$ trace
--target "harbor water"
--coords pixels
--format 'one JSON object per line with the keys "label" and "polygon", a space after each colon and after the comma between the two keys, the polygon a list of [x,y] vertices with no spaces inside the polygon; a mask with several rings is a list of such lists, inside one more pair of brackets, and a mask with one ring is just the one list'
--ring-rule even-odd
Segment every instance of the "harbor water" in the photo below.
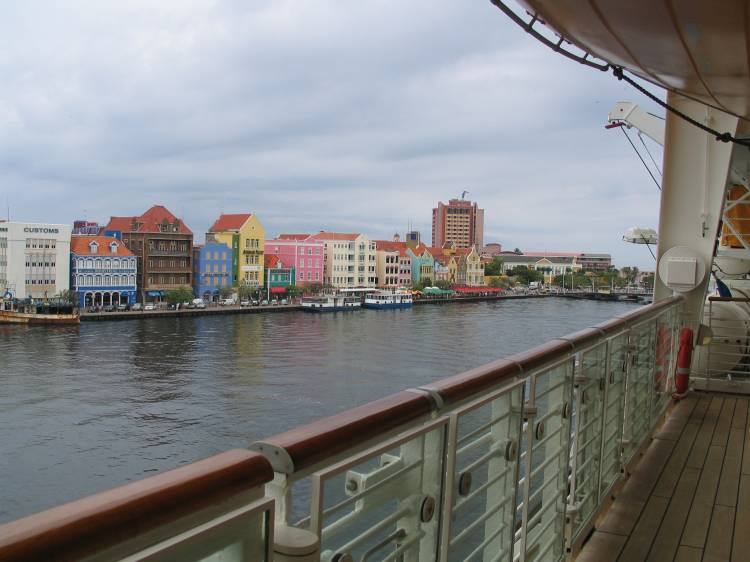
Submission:
{"label": "harbor water", "polygon": [[632,310],[632,304],[546,298],[540,299],[421,306],[408,310],[361,310],[344,313],[313,315],[300,312],[86,323],[79,326],[47,329],[0,325],[0,523],[233,448],[244,447],[255,440],[402,390],[443,378]]}

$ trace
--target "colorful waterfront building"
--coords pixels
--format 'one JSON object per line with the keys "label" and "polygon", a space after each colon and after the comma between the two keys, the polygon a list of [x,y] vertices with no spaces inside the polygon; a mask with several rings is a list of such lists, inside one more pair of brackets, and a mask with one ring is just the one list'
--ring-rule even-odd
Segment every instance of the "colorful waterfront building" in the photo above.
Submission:
{"label": "colorful waterfront building", "polygon": [[138,292],[141,300],[161,300],[166,298],[166,290],[192,286],[193,233],[182,220],[178,218],[162,205],[155,205],[139,216],[111,217],[109,223],[100,231],[118,238],[134,253],[138,261],[137,268]]}
{"label": "colorful waterfront building", "polygon": [[282,262],[279,256],[266,254],[264,258],[265,266],[265,287],[269,295],[274,294],[285,294],[289,288],[295,285],[295,271],[294,267],[286,267]]}
{"label": "colorful waterfront building", "polygon": [[71,239],[70,254],[70,286],[76,297],[79,308],[84,308],[125,304],[130,305],[137,301],[137,259],[133,252],[127,248],[123,242],[113,237],[81,235],[73,235]]}
{"label": "colorful waterfront building", "polygon": [[193,289],[195,296],[209,302],[218,300],[222,289],[233,288],[233,265],[234,261],[232,248],[225,244],[216,241],[209,235],[204,245],[194,245],[194,256]]}
{"label": "colorful waterfront building", "polygon": [[325,244],[325,262],[324,282],[337,288],[375,287],[377,283],[376,258],[375,242],[370,240],[365,234],[357,233],[338,233],[321,231],[311,237]]}
{"label": "colorful waterfront building", "polygon": [[278,256],[282,267],[293,269],[296,277],[294,284],[298,287],[316,283],[323,284],[325,267],[325,243],[314,238],[308,234],[281,234],[279,237],[265,242],[265,254]]}
{"label": "colorful waterfront building", "polygon": [[412,285],[416,286],[422,283],[429,284],[433,284],[435,280],[434,273],[435,261],[427,246],[421,244],[413,248],[408,248],[407,253],[411,259],[411,267]]}
{"label": "colorful waterfront building", "polygon": [[243,213],[239,214],[221,214],[209,230],[209,234],[218,242],[228,245],[233,251],[232,282],[234,286],[246,286],[254,288],[262,287],[264,283],[264,263],[265,231],[257,216],[251,213]]}
{"label": "colorful waterfront building", "polygon": [[401,253],[406,253],[407,247],[405,243],[400,241],[396,235],[393,241],[381,240],[375,240],[376,260],[377,286],[383,288],[392,288],[407,287],[411,285],[411,281],[410,274],[407,285],[401,284],[404,280],[404,276],[400,275],[401,265]]}
{"label": "colorful waterfront building", "polygon": [[473,246],[470,248],[456,248],[456,255],[457,270],[456,279],[456,283],[460,285],[464,285],[472,287],[484,286],[484,264],[480,255]]}

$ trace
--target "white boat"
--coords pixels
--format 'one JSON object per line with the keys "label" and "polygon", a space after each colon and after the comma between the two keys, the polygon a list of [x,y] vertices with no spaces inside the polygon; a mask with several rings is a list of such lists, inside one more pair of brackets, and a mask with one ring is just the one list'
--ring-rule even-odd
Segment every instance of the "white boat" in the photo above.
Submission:
{"label": "white boat", "polygon": [[319,313],[357,310],[361,308],[362,304],[359,298],[355,296],[336,294],[331,295],[323,295],[315,297],[303,298],[301,303],[302,311]]}
{"label": "white boat", "polygon": [[398,291],[381,290],[366,295],[362,307],[372,309],[399,309],[410,308],[413,303],[413,298],[410,292]]}

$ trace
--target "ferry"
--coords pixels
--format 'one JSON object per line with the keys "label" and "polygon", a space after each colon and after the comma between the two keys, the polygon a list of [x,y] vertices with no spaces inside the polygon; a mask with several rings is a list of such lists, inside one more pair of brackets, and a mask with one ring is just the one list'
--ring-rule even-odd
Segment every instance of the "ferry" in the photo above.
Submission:
{"label": "ferry", "polygon": [[52,325],[71,325],[80,323],[80,316],[78,310],[69,304],[52,302],[44,303],[24,303],[14,300],[3,300],[0,304],[0,324]]}
{"label": "ferry", "polygon": [[410,292],[381,290],[369,294],[365,296],[362,306],[369,309],[402,309],[411,308],[413,302],[413,298]]}
{"label": "ferry", "polygon": [[358,297],[340,294],[335,294],[331,295],[323,295],[315,297],[303,298],[301,304],[303,311],[317,313],[347,311],[351,311],[360,309],[362,305],[361,301]]}

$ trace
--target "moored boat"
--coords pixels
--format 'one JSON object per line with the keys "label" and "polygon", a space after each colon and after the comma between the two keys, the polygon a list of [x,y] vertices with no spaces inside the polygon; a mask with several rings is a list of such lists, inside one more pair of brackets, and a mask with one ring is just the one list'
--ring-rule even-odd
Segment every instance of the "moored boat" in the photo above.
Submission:
{"label": "moored boat", "polygon": [[315,297],[303,298],[301,304],[303,311],[319,313],[345,311],[351,311],[360,309],[362,305],[361,301],[359,297],[339,294],[323,295]]}
{"label": "moored boat", "polygon": [[370,309],[399,309],[410,308],[414,302],[411,293],[402,291],[391,291],[381,290],[366,295],[362,307]]}
{"label": "moored boat", "polygon": [[71,305],[62,303],[45,303],[37,304],[6,300],[0,304],[0,324],[52,325],[68,325],[80,323],[80,316],[78,310]]}

